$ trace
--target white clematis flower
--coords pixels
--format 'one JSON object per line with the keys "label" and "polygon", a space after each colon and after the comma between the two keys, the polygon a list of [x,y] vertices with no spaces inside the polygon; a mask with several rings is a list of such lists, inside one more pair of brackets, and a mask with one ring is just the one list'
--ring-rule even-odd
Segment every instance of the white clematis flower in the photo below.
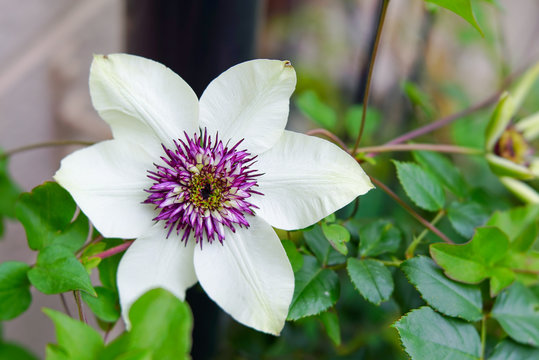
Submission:
{"label": "white clematis flower", "polygon": [[90,88],[93,104],[103,119],[111,126],[114,138],[75,152],[64,159],[54,178],[69,191],[82,210],[105,237],[137,238],[124,255],[118,269],[118,284],[123,316],[126,321],[129,307],[141,295],[152,288],[163,287],[183,300],[187,289],[198,281],[211,298],[237,321],[261,331],[278,335],[283,327],[294,290],[294,277],[288,258],[272,227],[288,230],[304,228],[320,220],[372,188],[369,179],[354,159],[336,146],[324,140],[284,130],[289,112],[289,100],[296,83],[295,71],[288,61],[262,60],[249,61],[233,67],[222,74],[209,85],[199,101],[189,86],[168,68],[151,60],[123,54],[96,56],[91,67]]}

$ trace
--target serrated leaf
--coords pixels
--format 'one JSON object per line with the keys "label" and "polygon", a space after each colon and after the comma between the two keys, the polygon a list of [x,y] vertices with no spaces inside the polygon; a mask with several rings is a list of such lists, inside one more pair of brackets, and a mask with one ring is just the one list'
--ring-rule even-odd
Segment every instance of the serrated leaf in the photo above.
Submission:
{"label": "serrated leaf", "polygon": [[399,162],[395,160],[393,160],[397,170],[397,176],[405,191],[408,196],[415,204],[423,209],[430,211],[436,211],[444,207],[445,201],[445,194],[439,181],[434,176],[422,169],[419,165],[412,163]]}
{"label": "serrated leaf", "polygon": [[326,129],[332,130],[335,128],[337,121],[337,115],[335,111],[325,103],[323,103],[314,90],[307,90],[296,97],[295,103],[299,110],[307,117]]}
{"label": "serrated leaf", "polygon": [[423,299],[432,307],[446,315],[457,317],[470,321],[479,321],[482,317],[482,301],[480,289],[476,286],[458,283],[445,277],[441,269],[428,257],[420,256],[406,261],[401,264],[401,268],[404,272],[410,281],[418,290],[422,295]]}
{"label": "serrated leaf", "polygon": [[341,335],[339,321],[338,317],[336,313],[331,311],[327,311],[318,315],[319,318],[324,325],[326,332],[328,336],[335,345],[338,346],[341,344]]}
{"label": "serrated leaf", "polygon": [[438,314],[428,307],[422,307],[412,311],[395,323],[395,327],[398,331],[402,342],[406,351],[414,360],[433,359],[458,360],[480,360],[481,344],[479,336],[473,325],[464,322],[460,320],[448,318]]}
{"label": "serrated leaf", "polygon": [[333,270],[321,268],[316,259],[311,256],[304,256],[304,263],[302,268],[295,275],[295,287],[293,296],[288,315],[288,320],[296,320],[308,316],[319,314],[335,304],[339,297],[340,293],[339,280],[337,275]]}
{"label": "serrated leaf", "polygon": [[472,237],[475,231],[475,228],[483,225],[486,221],[488,217],[488,213],[486,209],[477,203],[471,202],[462,203],[456,202],[452,202],[446,211],[450,222],[454,229],[460,234],[466,238]]}
{"label": "serrated leaf", "polygon": [[517,343],[509,339],[505,339],[497,344],[492,354],[488,358],[488,360],[510,360],[539,359],[539,349]]}
{"label": "serrated leaf", "polygon": [[11,261],[0,264],[0,320],[9,320],[15,318],[28,309],[32,301],[32,297],[29,288],[30,284],[27,277],[27,273],[30,268],[26,263]]}
{"label": "serrated leaf", "polygon": [[48,354],[50,352],[58,354],[65,353],[67,359],[88,360],[94,360],[99,359],[99,355],[103,348],[104,344],[102,339],[98,332],[86,324],[79,321],[75,320],[70,317],[52,309],[43,309],[43,311],[53,322],[55,326],[58,345],[47,351]]}
{"label": "serrated leaf", "polygon": [[412,153],[415,160],[425,169],[437,178],[446,188],[459,197],[463,198],[468,195],[468,187],[461,173],[455,165],[444,156],[436,152],[428,151],[414,151]]}
{"label": "serrated leaf", "polygon": [[349,258],[347,262],[347,270],[352,282],[361,295],[370,302],[377,305],[384,301],[388,300],[392,293],[394,288],[394,284],[392,276],[388,269],[380,262],[375,260],[370,259],[362,260],[354,258]]}
{"label": "serrated leaf", "polygon": [[283,246],[290,262],[293,270],[293,272],[297,272],[303,265],[303,256],[300,254],[295,245],[292,241],[288,240],[284,239],[286,240],[281,240]]}
{"label": "serrated leaf", "polygon": [[359,246],[359,252],[362,257],[375,257],[385,253],[394,253],[399,249],[402,239],[402,235],[399,229],[395,227],[392,223],[386,220],[378,220],[362,226],[359,230],[360,241]]}
{"label": "serrated leaf", "polygon": [[334,265],[343,263],[346,261],[346,257],[341,254],[334,249],[330,244],[319,225],[316,225],[310,230],[302,232],[306,242],[309,248],[313,253],[321,264],[326,265]]}
{"label": "serrated leaf", "polygon": [[539,205],[527,205],[529,206],[515,208],[501,212],[495,212],[486,223],[487,226],[495,226],[502,230],[509,238],[511,248],[516,251],[527,251],[531,246],[537,237],[537,230],[536,226],[539,221]]}
{"label": "serrated leaf", "polygon": [[482,35],[484,35],[479,25],[476,20],[472,9],[472,5],[470,0],[424,0],[426,1],[440,6],[449,10],[453,12],[465,20],[470,24]]}
{"label": "serrated leaf", "polygon": [[186,303],[181,301],[169,292],[163,289],[152,289],[142,296],[130,307],[129,316],[132,330],[123,334],[112,342],[100,356],[98,360],[107,360],[118,359],[121,354],[121,359],[156,359],[165,360],[188,359],[191,347],[191,335],[193,323],[191,311]]}
{"label": "serrated leaf", "polygon": [[347,256],[348,250],[346,243],[350,241],[350,233],[344,226],[337,224],[328,224],[324,222],[322,225],[322,230],[324,235],[329,242],[332,247],[340,253]]}
{"label": "serrated leaf", "polygon": [[14,183],[9,174],[8,165],[8,159],[1,156],[1,148],[0,151],[0,215],[6,216],[11,218],[15,218],[15,204],[17,199],[21,192],[20,188]]}
{"label": "serrated leaf", "polygon": [[86,239],[89,227],[87,218],[81,213],[74,223],[70,223],[76,210],[76,205],[67,191],[61,187],[57,183],[47,182],[35,188],[29,193],[22,194],[17,202],[15,210],[17,218],[25,228],[29,246],[32,250],[40,250],[45,247],[52,244],[61,244],[74,251],[81,247]]}
{"label": "serrated leaf", "polygon": [[82,290],[90,294],[95,295],[95,291],[92,286],[89,276],[84,267],[75,257],[71,251],[60,245],[52,245],[41,250],[38,256],[36,265],[28,273],[28,277],[31,283],[40,291],[46,294],[55,294],[73,290]]}
{"label": "serrated leaf", "polygon": [[112,290],[100,286],[96,286],[95,289],[97,296],[95,297],[85,293],[80,293],[83,300],[97,317],[102,321],[114,323],[120,318],[120,306],[118,296],[118,294]]}
{"label": "serrated leaf", "polygon": [[493,227],[478,228],[474,236],[470,242],[460,245],[438,243],[430,245],[430,252],[433,259],[443,268],[446,275],[452,279],[466,283],[475,284],[480,282],[486,278],[491,278],[491,295],[494,295],[514,281],[515,275],[502,261],[508,252],[509,241],[506,235],[497,228]]}
{"label": "serrated leaf", "polygon": [[528,345],[539,346],[539,299],[532,291],[521,284],[517,282],[500,294],[496,299],[491,314],[500,324],[510,337],[519,342]]}

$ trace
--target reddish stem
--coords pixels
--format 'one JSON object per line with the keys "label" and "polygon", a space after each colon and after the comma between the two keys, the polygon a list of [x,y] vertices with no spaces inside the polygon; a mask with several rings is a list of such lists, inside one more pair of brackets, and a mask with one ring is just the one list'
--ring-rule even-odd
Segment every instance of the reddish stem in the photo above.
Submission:
{"label": "reddish stem", "polygon": [[117,246],[111,248],[95,255],[93,256],[103,259],[113,256],[124,251],[129,248],[134,241],[135,240],[126,240],[125,242]]}

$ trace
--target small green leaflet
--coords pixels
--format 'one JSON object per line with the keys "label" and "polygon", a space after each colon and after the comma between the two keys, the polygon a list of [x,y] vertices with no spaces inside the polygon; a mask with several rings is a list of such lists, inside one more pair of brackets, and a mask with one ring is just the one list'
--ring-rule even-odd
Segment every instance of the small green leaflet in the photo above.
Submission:
{"label": "small green leaflet", "polygon": [[311,230],[305,231],[302,233],[309,248],[313,253],[322,265],[334,265],[344,263],[347,258],[333,248],[328,240],[325,236],[320,225],[315,225]]}
{"label": "small green leaflet", "polygon": [[393,160],[397,170],[397,176],[405,191],[408,196],[415,204],[423,209],[430,211],[436,211],[442,209],[445,203],[445,194],[439,181],[432,175],[415,163],[409,163]]}
{"label": "small green leaflet", "polygon": [[335,345],[338,346],[341,344],[341,335],[339,321],[338,317],[336,312],[330,311],[326,311],[318,315],[318,317],[324,325],[326,332],[328,336]]}
{"label": "small green leaflet", "polygon": [[436,4],[453,12],[460,16],[474,27],[475,27],[480,34],[484,35],[479,25],[476,20],[473,12],[472,5],[470,0],[425,0],[425,1]]}
{"label": "small green leaflet", "polygon": [[399,249],[402,239],[402,235],[399,229],[395,227],[392,223],[386,220],[377,220],[360,227],[359,232],[360,239],[359,250],[361,257],[374,257],[386,253],[394,253]]}
{"label": "small green leaflet", "polygon": [[96,285],[95,290],[98,297],[94,297],[86,293],[81,293],[82,298],[95,315],[98,318],[103,321],[114,323],[120,318],[120,306],[118,296],[116,292],[110,289]]}
{"label": "small green leaflet", "polygon": [[460,320],[447,318],[435,312],[429,307],[422,307],[412,311],[395,323],[394,326],[398,331],[406,352],[410,355],[413,360],[439,359],[456,360],[480,360],[481,343],[479,336],[473,325],[464,322]]}
{"label": "small green leaflet", "polygon": [[306,116],[324,128],[329,130],[333,130],[337,123],[337,116],[336,112],[319,98],[315,91],[311,90],[307,90],[296,97],[295,103],[299,110]]}
{"label": "small green leaflet", "polygon": [[379,261],[371,259],[362,260],[354,258],[349,258],[347,264],[347,270],[351,280],[354,285],[364,298],[370,302],[377,305],[384,301],[388,300],[392,293],[394,288],[394,282],[391,274],[387,268]]}
{"label": "small green leaflet", "polygon": [[32,297],[29,288],[30,284],[27,277],[27,273],[30,269],[30,265],[20,262],[11,261],[0,264],[0,321],[13,319],[28,309],[32,301]]}

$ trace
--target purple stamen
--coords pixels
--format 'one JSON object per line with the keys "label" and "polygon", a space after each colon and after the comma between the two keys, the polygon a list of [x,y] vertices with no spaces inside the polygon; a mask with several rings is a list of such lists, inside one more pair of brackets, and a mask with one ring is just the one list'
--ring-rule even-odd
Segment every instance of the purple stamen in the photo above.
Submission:
{"label": "purple stamen", "polygon": [[159,213],[153,220],[165,222],[164,228],[168,230],[167,237],[175,230],[178,236],[183,231],[181,240],[186,242],[193,231],[195,240],[202,248],[202,241],[205,237],[210,244],[216,239],[222,243],[225,238],[225,226],[235,233],[235,226],[248,228],[249,224],[245,216],[254,214],[256,206],[246,200],[254,194],[263,195],[254,189],[257,185],[257,177],[263,175],[250,167],[255,163],[256,156],[252,156],[245,150],[237,150],[243,139],[229,149],[216,134],[214,142],[205,129],[200,136],[195,133],[191,139],[185,132],[185,141],[181,139],[174,140],[175,149],[169,149],[162,144],[165,155],[161,157],[166,166],[154,164],[157,170],[149,171],[147,177],[154,181],[153,185],[145,191],[150,193],[144,203],[154,204]]}

